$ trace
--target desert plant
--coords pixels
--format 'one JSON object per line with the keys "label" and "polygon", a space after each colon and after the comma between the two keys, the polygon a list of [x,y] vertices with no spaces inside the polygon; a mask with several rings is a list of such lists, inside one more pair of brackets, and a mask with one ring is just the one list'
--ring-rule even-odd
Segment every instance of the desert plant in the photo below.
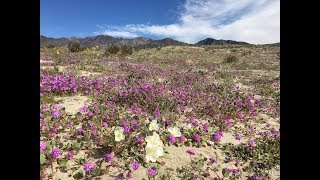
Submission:
{"label": "desert plant", "polygon": [[120,50],[120,48],[114,45],[109,45],[105,50],[104,55],[107,56],[113,55],[117,54]]}
{"label": "desert plant", "polygon": [[131,46],[125,45],[121,47],[120,52],[121,50],[121,55],[126,56],[127,55],[131,55],[133,52],[133,48]]}
{"label": "desert plant", "polygon": [[75,42],[70,42],[68,45],[68,50],[71,52],[79,52],[83,50],[80,45],[79,43]]}
{"label": "desert plant", "polygon": [[48,49],[51,49],[55,47],[55,46],[50,44],[50,45],[47,46]]}
{"label": "desert plant", "polygon": [[228,55],[228,56],[224,58],[223,62],[226,63],[233,63],[238,61],[238,58],[236,56],[232,55]]}

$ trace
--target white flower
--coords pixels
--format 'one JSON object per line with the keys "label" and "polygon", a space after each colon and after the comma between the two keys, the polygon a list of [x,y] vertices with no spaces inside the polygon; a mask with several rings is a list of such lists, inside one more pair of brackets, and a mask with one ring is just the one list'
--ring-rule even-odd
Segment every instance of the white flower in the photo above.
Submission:
{"label": "white flower", "polygon": [[152,136],[147,136],[145,139],[147,143],[146,150],[146,162],[152,161],[150,162],[156,162],[157,158],[161,156],[163,156],[163,143],[160,138],[158,134],[155,132],[154,131]]}
{"label": "white flower", "polygon": [[192,126],[189,122],[184,128],[186,130],[188,130],[192,128]]}
{"label": "white flower", "polygon": [[149,125],[149,131],[151,131],[156,130],[156,132],[159,128],[159,124],[158,126],[157,121],[156,119],[152,121],[151,122]]}
{"label": "white flower", "polygon": [[175,126],[176,127],[171,128],[170,126],[168,129],[168,131],[175,137],[181,137],[182,134],[181,133],[179,128]]}
{"label": "white flower", "polygon": [[157,158],[161,156],[163,156],[163,147],[161,146],[150,146],[148,147],[147,145],[146,150],[146,162],[152,161],[150,162],[156,162]]}
{"label": "white flower", "polygon": [[147,136],[145,139],[147,143],[148,148],[149,147],[154,146],[163,146],[163,142],[161,140],[159,136],[156,132],[155,133],[154,131],[152,136]]}
{"label": "white flower", "polygon": [[120,141],[125,139],[125,135],[123,134],[124,130],[124,128],[122,127],[116,127],[115,130],[114,134],[115,132],[115,141],[119,142]]}

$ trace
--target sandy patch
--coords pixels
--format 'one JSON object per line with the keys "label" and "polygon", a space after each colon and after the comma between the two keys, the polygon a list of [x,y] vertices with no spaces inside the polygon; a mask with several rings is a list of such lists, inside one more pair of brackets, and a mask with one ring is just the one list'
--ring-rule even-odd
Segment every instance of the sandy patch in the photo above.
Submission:
{"label": "sandy patch", "polygon": [[93,76],[100,75],[103,73],[94,72],[84,71],[80,71],[80,75],[83,76]]}
{"label": "sandy patch", "polygon": [[65,106],[65,110],[68,115],[75,115],[78,111],[78,110],[84,106],[84,103],[89,99],[86,96],[76,95],[77,96],[63,97],[54,98],[55,101],[63,101],[59,104],[62,105],[64,108]]}

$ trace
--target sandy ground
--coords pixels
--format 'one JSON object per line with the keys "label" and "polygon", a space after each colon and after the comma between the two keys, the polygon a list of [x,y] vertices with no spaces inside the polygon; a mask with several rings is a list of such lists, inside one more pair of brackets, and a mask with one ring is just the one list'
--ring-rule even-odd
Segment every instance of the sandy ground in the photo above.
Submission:
{"label": "sandy ground", "polygon": [[63,97],[59,97],[55,98],[55,101],[61,101],[60,106],[61,104],[64,108],[65,106],[65,110],[68,115],[75,115],[78,111],[78,110],[84,106],[84,103],[89,99],[85,96],[77,95],[75,96]]}

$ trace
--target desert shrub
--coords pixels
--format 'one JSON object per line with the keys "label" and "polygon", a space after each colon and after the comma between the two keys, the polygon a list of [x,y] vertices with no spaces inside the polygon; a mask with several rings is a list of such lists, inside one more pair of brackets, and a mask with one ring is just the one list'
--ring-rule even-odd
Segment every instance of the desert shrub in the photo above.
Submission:
{"label": "desert shrub", "polygon": [[234,52],[233,53],[237,52],[237,49],[231,49],[230,52]]}
{"label": "desert shrub", "polygon": [[223,61],[225,63],[233,63],[238,61],[238,58],[236,56],[232,55],[229,55],[225,57]]}
{"label": "desert shrub", "polygon": [[79,52],[83,50],[80,45],[79,43],[75,42],[70,42],[68,45],[68,50],[71,52]]}
{"label": "desert shrub", "polygon": [[117,54],[120,50],[120,48],[114,45],[109,45],[105,50],[104,55],[107,56],[113,55]]}
{"label": "desert shrub", "polygon": [[50,49],[54,48],[56,46],[52,45],[48,45],[47,48]]}
{"label": "desert shrub", "polygon": [[131,55],[133,52],[133,48],[130,46],[125,45],[120,48],[121,54],[121,55],[125,56],[126,55]]}

